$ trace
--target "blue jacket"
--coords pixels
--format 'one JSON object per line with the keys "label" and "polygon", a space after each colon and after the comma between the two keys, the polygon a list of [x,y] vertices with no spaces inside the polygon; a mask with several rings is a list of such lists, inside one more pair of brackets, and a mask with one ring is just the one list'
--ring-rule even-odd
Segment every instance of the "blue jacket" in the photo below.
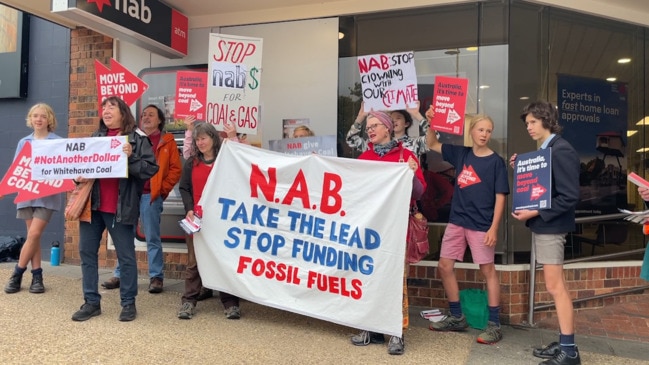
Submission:
{"label": "blue jacket", "polygon": [[563,234],[575,231],[575,210],[580,197],[579,190],[579,181],[580,161],[576,151],[566,140],[557,135],[553,139],[548,145],[551,150],[551,174],[552,178],[551,197],[551,209],[539,210],[539,216],[529,219],[526,224],[532,232],[539,234]]}

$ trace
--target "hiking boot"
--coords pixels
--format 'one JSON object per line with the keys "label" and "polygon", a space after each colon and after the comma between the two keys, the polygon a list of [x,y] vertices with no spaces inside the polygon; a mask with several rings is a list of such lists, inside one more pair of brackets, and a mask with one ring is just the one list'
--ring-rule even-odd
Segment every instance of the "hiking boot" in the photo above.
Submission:
{"label": "hiking boot", "polygon": [[85,321],[93,317],[101,314],[101,309],[100,304],[91,304],[86,302],[82,305],[78,311],[73,314],[72,319],[74,321]]}
{"label": "hiking boot", "polygon": [[382,344],[385,342],[384,335],[380,333],[373,332],[367,331],[363,331],[357,335],[352,336],[351,339],[352,344],[358,346],[366,346],[370,344]]}
{"label": "hiking boot", "polygon": [[388,346],[388,353],[391,355],[401,355],[404,353],[405,349],[405,344],[403,338],[403,337],[392,336],[389,341]]}
{"label": "hiking boot", "polygon": [[136,318],[137,312],[135,304],[127,304],[122,307],[122,310],[119,316],[119,321],[132,321]]}
{"label": "hiking boot", "polygon": [[148,292],[151,293],[161,293],[163,290],[163,279],[162,279],[155,277],[150,279],[150,283],[148,288]]}
{"label": "hiking boot", "polygon": [[212,290],[207,288],[201,287],[201,289],[198,296],[196,298],[197,301],[200,301],[214,297],[213,296],[213,292]]}
{"label": "hiking boot", "polygon": [[191,319],[193,316],[195,312],[195,305],[189,302],[184,302],[186,303],[183,303],[181,308],[177,314],[178,319]]}
{"label": "hiking boot", "polygon": [[561,351],[556,355],[552,358],[541,362],[539,365],[581,365],[580,357],[576,347],[575,348],[576,354],[574,357],[570,357],[565,351]]}
{"label": "hiking boot", "polygon": [[548,359],[552,358],[557,355],[561,352],[561,348],[559,343],[557,342],[552,342],[546,346],[539,348],[537,348],[533,349],[533,356],[541,358]]}
{"label": "hiking boot", "polygon": [[502,339],[502,334],[500,326],[493,322],[489,321],[486,330],[477,337],[477,342],[483,344],[494,344]]}
{"label": "hiking boot", "polygon": [[10,278],[8,282],[4,288],[5,293],[9,293],[7,294],[14,293],[20,291],[22,279],[23,276],[14,272]]}
{"label": "hiking boot", "polygon": [[45,289],[43,283],[43,278],[42,273],[38,274],[33,274],[32,281],[32,282],[29,288],[29,292],[32,293],[44,293]]}
{"label": "hiking boot", "polygon": [[116,277],[111,277],[110,279],[101,284],[102,287],[109,290],[114,289],[116,289],[120,287],[120,278]]}
{"label": "hiking boot", "polygon": [[453,316],[449,314],[449,315],[445,316],[441,321],[437,322],[433,322],[429,327],[430,330],[441,331],[464,331],[468,326],[465,315],[464,314],[458,318]]}
{"label": "hiking boot", "polygon": [[231,306],[227,308],[226,308],[224,312],[227,319],[240,319],[241,316],[240,309],[238,306]]}

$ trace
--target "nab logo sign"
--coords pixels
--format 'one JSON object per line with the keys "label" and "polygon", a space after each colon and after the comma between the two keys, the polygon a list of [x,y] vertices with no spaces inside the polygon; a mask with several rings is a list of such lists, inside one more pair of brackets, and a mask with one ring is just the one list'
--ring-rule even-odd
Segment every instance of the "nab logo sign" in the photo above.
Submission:
{"label": "nab logo sign", "polygon": [[[144,23],[148,24],[152,21],[152,16],[151,9],[145,4],[145,0],[139,0],[139,4],[137,0],[115,0],[115,10],[120,11],[125,14],[131,17],[139,20]],[[87,0],[87,3],[95,3],[100,13],[103,12],[103,5],[111,6],[110,0]]]}

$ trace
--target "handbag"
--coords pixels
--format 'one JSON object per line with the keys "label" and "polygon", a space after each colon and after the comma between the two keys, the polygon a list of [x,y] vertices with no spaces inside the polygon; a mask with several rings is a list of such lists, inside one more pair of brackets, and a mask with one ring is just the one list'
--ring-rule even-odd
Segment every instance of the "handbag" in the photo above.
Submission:
{"label": "handbag", "polygon": [[408,263],[416,263],[420,261],[428,254],[429,250],[428,232],[429,228],[427,224],[427,220],[423,214],[419,212],[415,205],[409,216],[407,234],[407,240],[406,257]]}
{"label": "handbag", "polygon": [[[78,184],[77,185],[71,194],[69,198],[66,206],[64,215],[67,220],[76,220],[81,218],[83,213],[87,210],[90,202],[90,196],[94,182],[94,179],[89,179]],[[83,214],[83,218],[85,218],[86,214]]]}

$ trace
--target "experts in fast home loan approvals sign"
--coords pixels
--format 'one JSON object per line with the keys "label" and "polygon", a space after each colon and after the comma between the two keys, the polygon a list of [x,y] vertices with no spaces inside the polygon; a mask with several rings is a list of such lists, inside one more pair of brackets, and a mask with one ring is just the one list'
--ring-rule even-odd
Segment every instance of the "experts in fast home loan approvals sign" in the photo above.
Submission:
{"label": "experts in fast home loan approvals sign", "polygon": [[45,140],[34,140],[32,148],[32,179],[73,179],[78,177],[89,178],[120,178],[127,177],[128,167],[128,158],[121,148],[128,142],[128,136],[116,136],[112,137],[99,137]]}
{"label": "experts in fast home loan approvals sign", "polygon": [[224,123],[234,124],[239,133],[256,135],[259,127],[260,117],[259,98],[261,81],[262,47],[264,41],[260,38],[254,38],[221,34],[210,34],[208,58],[206,122],[214,125],[217,130],[223,130]]}
{"label": "experts in fast home loan approvals sign", "polygon": [[[198,204],[203,210],[201,231],[193,235],[199,271],[206,287],[230,293],[254,302],[352,327],[400,336],[402,332],[402,302],[406,231],[413,175],[407,164],[343,159],[312,154],[305,156],[293,156],[228,141],[221,149]],[[389,206],[390,215],[384,210]]]}

